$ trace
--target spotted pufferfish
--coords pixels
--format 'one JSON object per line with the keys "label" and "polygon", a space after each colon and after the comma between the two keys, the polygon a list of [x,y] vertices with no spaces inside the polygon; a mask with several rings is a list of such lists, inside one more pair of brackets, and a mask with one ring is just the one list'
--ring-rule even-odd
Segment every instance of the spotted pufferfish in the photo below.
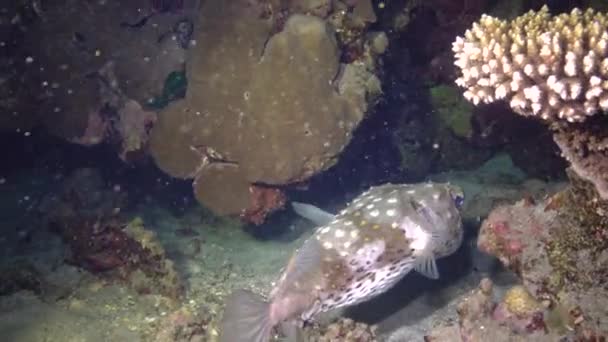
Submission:
{"label": "spotted pufferfish", "polygon": [[413,269],[430,278],[437,279],[439,275],[435,260],[453,254],[462,243],[463,231],[460,210],[464,197],[462,190],[457,186],[445,183],[423,183],[419,184],[385,184],[371,188],[357,197],[335,216],[309,204],[293,203],[294,210],[319,226],[311,237],[294,253],[276,285],[271,292],[268,300],[248,291],[239,290],[231,294],[227,301],[221,325],[220,342],[269,342],[274,327],[288,323],[309,321],[318,313],[363,302],[388,290]]}

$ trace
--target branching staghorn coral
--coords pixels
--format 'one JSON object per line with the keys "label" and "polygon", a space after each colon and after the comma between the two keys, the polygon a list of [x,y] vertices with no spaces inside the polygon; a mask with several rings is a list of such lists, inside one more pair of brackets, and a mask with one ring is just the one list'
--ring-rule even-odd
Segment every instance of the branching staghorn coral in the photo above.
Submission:
{"label": "branching staghorn coral", "polygon": [[608,15],[589,9],[583,12],[577,8],[566,14],[551,16],[546,6],[539,11],[531,11],[511,21],[507,21],[485,15],[452,44],[456,59],[455,64],[463,73],[455,82],[465,89],[464,97],[475,104],[488,103],[503,99],[507,100],[514,111],[525,116],[534,116],[549,121],[583,122],[588,117],[608,109]]}

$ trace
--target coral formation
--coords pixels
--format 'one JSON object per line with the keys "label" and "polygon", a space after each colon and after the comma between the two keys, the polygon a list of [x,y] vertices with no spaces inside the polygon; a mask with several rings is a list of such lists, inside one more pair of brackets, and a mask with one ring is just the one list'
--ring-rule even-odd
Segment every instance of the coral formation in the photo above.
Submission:
{"label": "coral formation", "polygon": [[583,11],[575,9],[570,13],[551,17],[546,6],[537,12],[531,11],[511,21],[507,21],[485,15],[467,31],[463,37],[458,37],[453,45],[457,65],[463,74],[455,82],[466,89],[464,97],[475,104],[492,102],[506,98],[513,110],[522,115],[539,117],[545,120],[564,120],[568,122],[582,122],[588,117],[608,108],[608,93],[605,89],[608,79],[608,73],[604,59],[608,53],[607,16],[590,9]]}
{"label": "coral formation", "polygon": [[163,319],[154,335],[150,337],[150,341],[157,342],[191,342],[214,341],[210,338],[211,333],[209,328],[210,314],[207,312],[192,312],[191,308],[183,307],[169,314]]}
{"label": "coral formation", "polygon": [[599,308],[608,306],[608,296],[605,291],[608,281],[606,270],[608,266],[608,220],[608,205],[605,200],[601,200],[591,184],[578,178],[571,172],[571,185],[565,189],[539,203],[529,200],[523,200],[513,205],[498,206],[482,224],[478,244],[480,249],[497,257],[508,267],[515,271],[521,279],[526,290],[542,304],[555,310],[565,307],[570,311],[575,307],[581,319],[577,319],[575,332],[578,337],[591,333],[605,336],[608,331],[608,325],[603,318],[604,313]]}
{"label": "coral formation", "polygon": [[69,217],[55,217],[50,220],[50,228],[59,234],[70,249],[71,255],[68,261],[106,279],[123,282],[141,293],[147,294],[151,293],[163,295],[176,300],[181,297],[183,291],[180,278],[174,269],[173,263],[166,258],[164,250],[151,232],[144,229],[141,220],[135,220],[125,226],[116,220],[104,221],[74,216]]}
{"label": "coral formation", "polygon": [[149,111],[145,111],[137,101],[129,100],[118,110],[118,119],[114,124],[114,128],[118,131],[118,135],[121,140],[121,146],[120,157],[124,160],[129,160],[129,153],[142,152],[147,144],[149,130],[151,129],[156,120],[156,113]]}
{"label": "coral formation", "polygon": [[309,327],[306,329],[307,337],[307,341],[313,342],[374,342],[378,341],[376,331],[376,326],[370,326],[364,323],[356,322],[348,318],[341,318],[336,321],[323,328],[316,326]]}
{"label": "coral formation", "polygon": [[[546,327],[543,312],[544,308],[540,305],[528,304],[535,299],[529,297],[521,287],[513,288],[504,300],[498,304],[494,300],[494,284],[487,278],[482,280],[478,288],[462,300],[457,309],[458,317],[458,322],[447,322],[435,328],[425,337],[425,341],[433,342],[454,341],[472,342],[493,341],[558,341],[565,336]],[[517,313],[510,311],[512,306],[507,301],[515,301],[518,305],[524,303],[525,310]]]}
{"label": "coral formation", "polygon": [[135,220],[124,226],[115,220],[108,221],[94,220],[74,216],[72,217],[55,217],[50,222],[50,228],[60,235],[71,251],[69,262],[107,279],[123,282],[137,291],[144,294],[154,293],[163,295],[176,300],[182,296],[183,290],[180,279],[174,268],[172,261],[166,258],[164,250],[155,237],[153,233],[144,229],[141,220]]}
{"label": "coral formation", "polygon": [[51,230],[59,235],[70,250],[69,262],[85,269],[106,279],[125,283],[141,293],[152,293],[164,295],[173,299],[180,298],[183,290],[180,277],[176,272],[172,261],[168,259],[162,246],[153,232],[146,229],[141,219],[136,218],[127,223],[121,215],[120,207],[125,207],[127,201],[121,192],[105,188],[98,173],[91,169],[78,170],[65,181],[60,196],[41,201],[39,210]]}
{"label": "coral formation", "polygon": [[570,13],[552,16],[545,5],[538,12],[531,11],[510,21],[503,20],[485,15],[452,44],[458,66],[463,74],[455,82],[466,89],[464,97],[475,104],[488,103],[503,99],[507,100],[514,111],[522,115],[539,118],[550,124],[555,140],[574,170],[582,177],[593,182],[603,199],[608,198],[606,143],[606,120],[603,111],[608,110],[608,34],[608,16],[588,8],[585,12],[575,8]]}
{"label": "coral formation", "polygon": [[504,306],[508,312],[518,316],[524,316],[532,314],[540,309],[541,307],[537,300],[521,285],[517,285],[508,290],[503,299]]}
{"label": "coral formation", "polygon": [[[367,110],[369,99],[380,90],[377,78],[360,62],[340,66],[340,47],[330,26],[320,17],[297,14],[289,15],[280,32],[274,33],[278,11],[268,11],[267,6],[258,4],[244,5],[243,1],[228,2],[214,0],[206,2],[201,10],[200,27],[195,33],[197,44],[193,47],[187,64],[188,88],[185,98],[164,109],[152,131],[150,152],[161,169],[175,177],[195,179],[194,186],[197,199],[217,213],[224,215],[241,215],[253,202],[248,188],[252,184],[276,186],[305,180],[333,165]],[[267,213],[278,207],[274,205],[263,209]],[[226,191],[222,186],[231,186],[234,192]],[[235,39],[243,43],[234,44]]]}
{"label": "coral formation", "polygon": [[[172,72],[183,69],[187,46],[178,45],[181,36],[187,36],[183,22],[193,25],[188,17],[192,10],[192,1],[187,1],[175,12],[156,12],[153,2],[145,0],[131,1],[108,1],[89,3],[71,0],[62,0],[30,6],[27,18],[21,15],[23,8],[12,8],[17,13],[3,42],[11,41],[11,47],[3,57],[15,72],[0,91],[8,96],[1,106],[13,115],[5,115],[0,122],[0,129],[10,129],[16,126],[21,130],[41,126],[53,134],[74,143],[93,145],[103,142],[122,144],[120,155],[124,157],[136,147],[143,147],[146,138],[139,127],[146,127],[152,120],[151,113],[134,110],[133,102],[140,106],[147,104],[156,94],[161,94],[165,78]],[[151,15],[139,20],[139,16],[146,13],[154,13],[163,15]],[[134,133],[129,132],[132,127],[138,128]]]}
{"label": "coral formation", "polygon": [[242,213],[242,215],[246,222],[251,222],[255,224],[261,224],[264,220],[268,213],[278,208],[284,207],[286,200],[286,196],[280,189],[265,187],[257,185],[252,185],[249,187],[250,195],[252,201],[251,205]]}
{"label": "coral formation", "polygon": [[557,129],[554,135],[554,140],[560,148],[565,159],[570,163],[572,168],[578,175],[594,184],[600,196],[604,199],[608,199],[608,121],[603,118],[590,120],[584,124],[571,127],[561,127]]}

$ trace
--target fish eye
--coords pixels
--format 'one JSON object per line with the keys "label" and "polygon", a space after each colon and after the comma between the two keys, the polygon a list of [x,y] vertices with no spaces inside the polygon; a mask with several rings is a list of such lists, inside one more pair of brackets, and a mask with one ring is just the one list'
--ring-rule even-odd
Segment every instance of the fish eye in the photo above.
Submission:
{"label": "fish eye", "polygon": [[462,195],[456,195],[454,198],[454,200],[455,204],[458,209],[461,209],[464,203],[464,196]]}

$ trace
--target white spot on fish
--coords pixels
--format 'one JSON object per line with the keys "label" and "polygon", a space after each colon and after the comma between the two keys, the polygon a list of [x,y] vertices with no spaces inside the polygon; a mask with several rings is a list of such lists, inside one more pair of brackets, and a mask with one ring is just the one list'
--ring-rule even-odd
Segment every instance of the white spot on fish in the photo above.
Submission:
{"label": "white spot on fish", "polygon": [[396,228],[400,225],[396,222],[393,222],[391,225],[392,228]]}
{"label": "white spot on fish", "polygon": [[338,254],[340,254],[340,256],[345,257],[348,255],[348,252],[344,251],[342,251]]}
{"label": "white spot on fish", "polygon": [[414,194],[415,192],[415,190],[407,190],[406,193],[409,194]]}
{"label": "white spot on fish", "polygon": [[435,193],[437,194],[433,194],[433,199],[435,200],[439,200],[440,196],[439,193]]}
{"label": "white spot on fish", "polygon": [[370,204],[366,206],[366,209],[371,209],[375,206],[372,204]]}
{"label": "white spot on fish", "polygon": [[354,230],[350,232],[351,239],[352,238],[354,239],[358,237],[359,232],[356,230]]}
{"label": "white spot on fish", "polygon": [[324,227],[320,230],[320,234],[325,234],[329,232],[330,228],[328,227]]}
{"label": "white spot on fish", "polygon": [[406,237],[412,240],[412,243],[410,245],[412,249],[419,251],[425,249],[429,242],[430,237],[428,233],[423,230],[420,226],[412,223],[412,224],[407,226],[406,231]]}
{"label": "white spot on fish", "polygon": [[372,210],[374,211],[370,212],[370,215],[373,217],[377,217],[379,215],[379,211],[377,210]]}
{"label": "white spot on fish", "polygon": [[336,238],[340,238],[344,237],[345,234],[343,230],[339,229],[338,228],[335,232],[335,236]]}
{"label": "white spot on fish", "polygon": [[433,187],[433,184],[431,183],[427,183],[424,185],[428,188]]}
{"label": "white spot on fish", "polygon": [[392,204],[397,203],[397,198],[396,198],[392,197],[394,198],[389,198],[387,201],[387,202]]}
{"label": "white spot on fish", "polygon": [[378,202],[382,199],[379,197],[377,197],[373,199],[373,202]]}
{"label": "white spot on fish", "polygon": [[348,241],[343,244],[344,248],[349,248],[351,246],[351,242]]}
{"label": "white spot on fish", "polygon": [[334,245],[330,242],[324,242],[323,245],[324,248],[327,249],[331,249],[333,246]]}
{"label": "white spot on fish", "polygon": [[348,221],[344,222],[345,227],[346,226],[349,226],[353,224],[353,222],[351,221]]}
{"label": "white spot on fish", "polygon": [[396,212],[394,209],[390,209],[386,211],[386,215],[390,216],[392,216],[390,217],[395,216]]}

